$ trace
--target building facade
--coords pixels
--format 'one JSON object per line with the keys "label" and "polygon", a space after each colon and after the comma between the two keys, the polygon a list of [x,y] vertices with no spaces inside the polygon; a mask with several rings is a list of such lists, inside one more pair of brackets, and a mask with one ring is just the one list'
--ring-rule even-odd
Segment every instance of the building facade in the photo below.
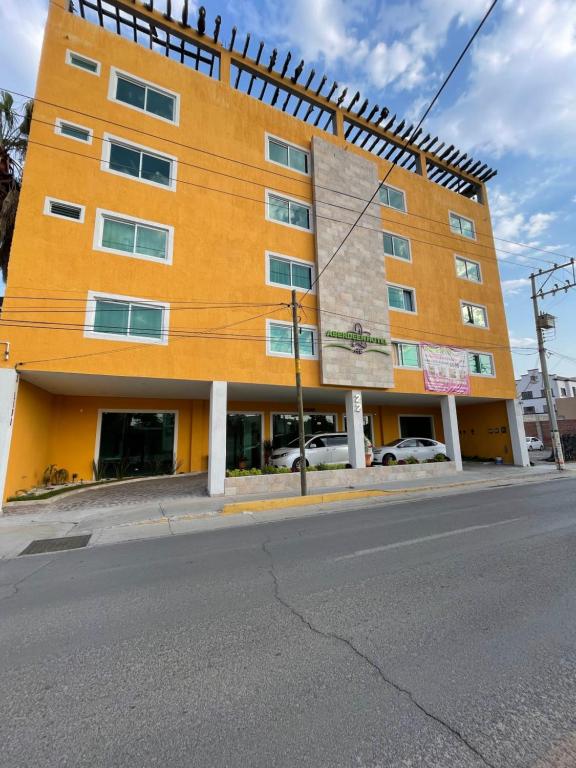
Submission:
{"label": "building facade", "polygon": [[[530,369],[516,381],[517,398],[521,401],[522,408],[524,415],[539,414],[546,414],[548,410],[546,400],[543,378],[539,369]],[[555,401],[562,398],[576,397],[576,378],[569,378],[550,374],[549,379],[553,397]]]}
{"label": "building facade", "polygon": [[363,462],[362,430],[378,445],[404,435],[444,439],[457,468],[463,456],[502,457],[506,463],[527,463],[485,183],[495,172],[428,136],[408,136],[406,124],[321,79],[243,39],[220,40],[220,19],[208,30],[204,18],[174,20],[137,2],[77,0],[69,11],[51,2],[39,72],[33,122],[0,325],[5,354],[0,364],[0,483],[4,498],[38,484],[46,467],[56,465],[79,479],[176,471],[208,471],[209,492],[223,493],[226,468],[263,465],[268,441],[276,446],[296,436],[291,290],[297,290],[307,432],[346,430],[362,449],[350,457],[353,467]]}

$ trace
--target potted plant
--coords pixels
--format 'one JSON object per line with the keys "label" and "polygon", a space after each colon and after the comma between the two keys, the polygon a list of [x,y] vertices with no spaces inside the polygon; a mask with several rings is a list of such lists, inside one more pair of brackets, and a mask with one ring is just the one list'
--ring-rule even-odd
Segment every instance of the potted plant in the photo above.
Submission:
{"label": "potted plant", "polygon": [[273,450],[273,444],[271,440],[266,440],[263,442],[264,462],[265,466],[269,465],[270,460]]}

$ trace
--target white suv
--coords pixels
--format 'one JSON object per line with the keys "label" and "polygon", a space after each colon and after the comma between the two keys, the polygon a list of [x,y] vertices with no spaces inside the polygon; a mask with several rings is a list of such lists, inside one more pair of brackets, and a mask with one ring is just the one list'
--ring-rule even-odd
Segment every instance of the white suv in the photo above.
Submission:
{"label": "white suv", "polygon": [[[305,454],[307,466],[315,466],[319,464],[325,464],[329,465],[340,464],[349,465],[348,433],[320,433],[318,434],[305,436]],[[274,450],[270,459],[270,465],[278,467],[287,467],[294,470],[299,469],[300,462],[299,439],[295,439],[285,446]],[[372,447],[369,441],[365,437],[365,448],[366,454],[370,454],[368,465],[372,464]]]}
{"label": "white suv", "polygon": [[539,438],[533,437],[528,437],[527,435],[526,440],[527,449],[530,451],[533,450],[543,450],[544,448],[543,442]]}

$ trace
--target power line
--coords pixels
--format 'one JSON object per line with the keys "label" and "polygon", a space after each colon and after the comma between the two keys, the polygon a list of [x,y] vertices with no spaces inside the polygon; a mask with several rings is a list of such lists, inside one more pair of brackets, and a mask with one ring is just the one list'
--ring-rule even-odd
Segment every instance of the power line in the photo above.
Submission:
{"label": "power line", "polygon": [[[493,1],[461,53],[447,76],[420,119],[417,125],[405,141],[403,148],[404,150],[410,142],[411,138],[419,129],[443,91],[466,53],[496,5],[498,0]],[[396,163],[392,163],[387,172],[370,199],[328,261],[316,277],[315,281],[311,287],[316,283],[340,251],[348,239],[355,227],[360,221],[394,168]]]}

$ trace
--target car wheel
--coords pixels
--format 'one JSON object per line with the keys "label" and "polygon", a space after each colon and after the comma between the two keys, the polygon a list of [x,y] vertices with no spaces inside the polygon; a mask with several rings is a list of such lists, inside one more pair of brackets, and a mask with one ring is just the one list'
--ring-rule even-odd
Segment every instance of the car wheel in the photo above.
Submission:
{"label": "car wheel", "polygon": [[382,460],[382,464],[383,466],[387,466],[391,463],[390,462],[395,460],[395,456],[392,454],[388,453],[383,456]]}
{"label": "car wheel", "polygon": [[[292,467],[292,471],[295,472],[299,472],[300,470],[300,458],[298,458],[294,460]],[[310,466],[309,465],[309,463],[307,459],[306,461],[306,467]]]}

